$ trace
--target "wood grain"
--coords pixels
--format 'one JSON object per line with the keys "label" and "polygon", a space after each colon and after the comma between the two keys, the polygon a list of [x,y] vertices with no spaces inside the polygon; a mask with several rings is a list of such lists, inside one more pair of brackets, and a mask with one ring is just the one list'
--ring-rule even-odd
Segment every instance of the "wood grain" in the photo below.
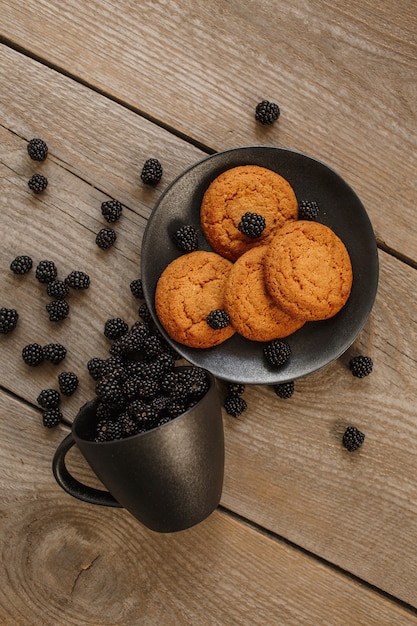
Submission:
{"label": "wood grain", "polygon": [[[305,624],[328,624],[334,626],[410,626],[417,623],[417,616],[397,604],[284,543],[264,535],[221,512],[216,512],[198,526],[176,534],[160,535],[147,530],[124,511],[99,507],[79,502],[61,491],[53,480],[50,463],[55,446],[65,433],[63,427],[49,432],[40,425],[37,412],[26,405],[0,392],[0,412],[8,418],[1,421],[0,477],[2,500],[0,523],[0,622],[5,626],[65,626],[122,624],[128,626],[159,624],[203,626],[285,624],[289,626]],[[87,481],[90,472],[78,453],[72,458],[72,469],[78,469]]]}
{"label": "wood grain", "polygon": [[[0,15],[0,35],[56,67],[121,101],[138,112],[215,150],[251,144],[280,145],[303,152],[323,161],[335,169],[353,186],[369,212],[379,239],[417,262],[416,225],[413,218],[416,193],[416,103],[415,76],[417,68],[417,12],[413,0],[404,0],[400,3],[367,1],[283,0],[278,7],[272,0],[255,1],[247,4],[235,1],[224,3],[214,0],[189,3],[182,0],[134,3],[127,0],[117,3],[95,0],[83,4],[73,0],[58,3],[8,0]],[[274,127],[264,128],[254,121],[254,107],[263,98],[278,101],[282,110],[281,120]],[[105,113],[98,108],[98,119]]]}

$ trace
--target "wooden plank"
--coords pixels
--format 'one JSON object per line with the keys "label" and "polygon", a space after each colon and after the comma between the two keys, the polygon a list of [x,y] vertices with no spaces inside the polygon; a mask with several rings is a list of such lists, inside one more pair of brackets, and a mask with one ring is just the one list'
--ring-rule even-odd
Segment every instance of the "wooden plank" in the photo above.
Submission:
{"label": "wooden plank", "polygon": [[[0,15],[0,34],[8,40],[141,112],[216,150],[248,144],[268,144],[286,146],[320,159],[338,171],[353,187],[369,211],[379,239],[417,261],[417,226],[413,218],[416,193],[415,175],[417,154],[415,127],[416,94],[414,88],[417,65],[416,40],[417,14],[413,0],[397,3],[371,1],[282,0],[278,9],[273,1],[243,3],[239,2],[197,1],[192,4],[178,0],[169,3],[148,1],[139,3],[65,0],[58,5],[48,2],[9,0]],[[274,127],[264,128],[254,121],[254,107],[263,98],[278,101],[282,110],[281,120]],[[18,82],[11,67],[6,79],[8,83]],[[31,93],[24,82],[20,89]],[[59,35],[65,31],[65,42]]]}
{"label": "wooden plank", "polygon": [[[416,460],[408,442],[414,438],[415,375],[412,348],[416,341],[414,271],[381,253],[382,269],[379,295],[371,320],[356,347],[372,354],[376,364],[375,374],[362,382],[351,377],[343,360],[298,384],[295,396],[288,402],[279,402],[270,390],[257,387],[248,390],[249,411],[241,421],[226,417],[227,465],[224,505],[412,604],[416,604],[413,540],[415,532],[415,486],[410,477],[415,474]],[[69,106],[51,112],[48,121],[55,132],[50,136],[51,154],[42,166],[51,183],[43,196],[34,197],[25,186],[33,166],[26,155],[24,139],[34,134],[40,117],[30,122],[30,115],[21,118],[18,135],[2,130],[2,218],[3,234],[0,281],[3,306],[19,305],[21,320],[14,334],[2,337],[0,356],[2,385],[33,404],[41,388],[56,386],[56,376],[61,369],[73,369],[82,379],[79,391],[63,405],[65,416],[71,420],[80,405],[94,394],[93,384],[86,374],[85,365],[90,356],[105,356],[106,344],[101,332],[106,318],[119,314],[133,322],[137,306],[127,287],[140,270],[140,242],[146,218],[159,191],[142,189],[128,165],[130,161],[116,163],[115,155],[124,154],[122,146],[138,118],[115,104],[109,104],[108,125],[94,124],[94,111],[101,108],[103,98],[33,63],[28,65],[37,68],[50,97],[55,90]],[[92,282],[90,290],[71,299],[71,317],[61,325],[54,326],[45,318],[45,294],[33,276],[16,277],[6,268],[15,254],[29,252],[38,261],[47,254],[55,260],[62,276],[76,266],[91,274]],[[118,226],[119,238],[115,248],[102,254],[94,244],[94,235],[103,222],[98,210],[101,200],[119,190],[127,204],[123,218]],[[19,353],[24,344],[37,341],[43,344],[58,340],[68,348],[67,360],[58,368],[48,364],[35,369],[25,367]],[[366,448],[352,458],[340,448],[340,438],[345,424],[358,422],[367,434]],[[172,137],[170,157],[171,169],[181,171],[195,150]],[[71,118],[81,97],[84,104],[84,138],[75,133]],[[115,151],[99,153],[94,160],[95,146],[109,145],[115,128],[121,129]],[[58,158],[54,153],[60,118],[65,136]],[[150,129],[158,148],[164,147],[168,132]],[[38,114],[47,110],[48,99],[42,100],[40,89]],[[14,110],[16,121],[23,114],[18,104]],[[145,137],[151,124],[142,120]],[[106,175],[114,166],[117,176]],[[85,143],[79,159],[77,149]],[[121,170],[129,173],[118,179]],[[362,558],[369,551],[373,558]],[[16,223],[20,232],[16,240]]]}
{"label": "wooden plank", "polygon": [[[61,491],[54,481],[50,467],[54,448],[65,433],[63,428],[45,432],[36,411],[4,393],[0,393],[0,412],[8,418],[0,421],[0,476],[1,508],[0,622],[5,626],[93,624],[159,624],[203,626],[285,624],[289,626],[304,624],[328,624],[332,626],[410,626],[417,623],[417,616],[412,612],[284,543],[264,535],[221,512],[215,512],[206,521],[191,529],[176,534],[160,535],[147,530],[124,511],[98,507],[79,502]],[[74,452],[70,461],[72,471],[81,473],[88,480],[89,471],[79,453]]]}

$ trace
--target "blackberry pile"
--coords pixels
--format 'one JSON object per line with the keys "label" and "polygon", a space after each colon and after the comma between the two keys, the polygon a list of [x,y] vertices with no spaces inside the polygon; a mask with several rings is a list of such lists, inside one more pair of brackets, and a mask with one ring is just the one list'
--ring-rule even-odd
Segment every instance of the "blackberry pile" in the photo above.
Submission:
{"label": "blackberry pile", "polygon": [[87,366],[90,375],[96,382],[95,388],[98,401],[96,415],[96,424],[91,439],[97,442],[109,441],[128,437],[160,426],[180,415],[196,404],[208,392],[209,384],[206,372],[200,368],[192,366],[186,367],[176,367],[177,356],[152,324],[140,319],[126,331],[123,322],[120,318],[113,318],[106,326],[105,330],[108,337],[109,326],[113,330],[124,329],[123,334],[112,341],[107,359],[95,357],[88,361]]}

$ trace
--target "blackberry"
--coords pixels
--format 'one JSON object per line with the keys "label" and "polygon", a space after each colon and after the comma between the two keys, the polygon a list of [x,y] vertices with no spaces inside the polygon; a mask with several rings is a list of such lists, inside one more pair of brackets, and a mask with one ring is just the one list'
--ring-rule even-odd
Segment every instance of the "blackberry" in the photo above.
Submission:
{"label": "blackberry", "polygon": [[28,181],[28,186],[35,194],[39,194],[43,192],[46,188],[48,184],[48,181],[46,177],[40,174],[33,174],[31,178]]}
{"label": "blackberry", "polygon": [[22,350],[22,358],[26,364],[32,366],[36,366],[43,362],[44,358],[43,347],[37,343],[32,343],[34,344],[29,344],[25,346]]}
{"label": "blackberry", "polygon": [[182,225],[174,234],[174,241],[177,248],[181,251],[187,253],[198,250],[198,234],[196,229],[191,225]]}
{"label": "blackberry", "polygon": [[27,151],[31,159],[37,161],[43,161],[46,159],[48,152],[48,147],[45,141],[39,138],[33,138],[28,142],[27,147]]}
{"label": "blackberry", "polygon": [[38,263],[35,271],[35,275],[37,280],[42,283],[47,283],[51,282],[56,279],[57,275],[57,268],[54,262],[49,260],[43,260]]}
{"label": "blackberry", "polygon": [[165,415],[163,416],[158,418],[156,422],[155,423],[155,427],[159,427],[172,421],[172,417],[168,416],[169,415]]}
{"label": "blackberry", "polygon": [[319,206],[317,202],[313,201],[306,200],[302,200],[299,204],[298,213],[298,218],[301,220],[308,220],[312,221],[317,220],[319,213]]}
{"label": "blackberry", "polygon": [[250,238],[255,239],[260,237],[266,226],[266,222],[264,217],[256,213],[246,212],[242,217],[238,225],[238,230],[242,233]]}
{"label": "blackberry", "polygon": [[59,388],[62,394],[66,396],[70,396],[75,392],[78,387],[79,382],[78,378],[75,373],[67,371],[69,372],[61,372],[58,376],[58,380]]}
{"label": "blackberry", "polygon": [[228,314],[225,310],[221,309],[211,310],[206,319],[207,323],[211,328],[215,330],[219,330],[227,327],[230,322],[230,318]]}
{"label": "blackberry", "polygon": [[118,221],[122,213],[122,205],[119,201],[115,200],[109,200],[101,203],[101,212],[107,222],[112,223]]}
{"label": "blackberry", "polygon": [[48,428],[52,428],[58,425],[62,421],[63,417],[61,410],[57,407],[46,409],[43,413],[43,422],[44,426]]}
{"label": "blackberry", "polygon": [[141,173],[141,179],[145,184],[153,186],[157,185],[160,181],[162,177],[163,171],[161,164],[158,159],[154,158],[150,158],[145,161]]}
{"label": "blackberry", "polygon": [[110,356],[109,358],[103,361],[100,372],[100,377],[106,377],[109,375],[114,376],[121,384],[125,381],[128,376],[124,363],[120,357],[116,356]]}
{"label": "blackberry", "polygon": [[143,427],[147,428],[153,423],[156,418],[156,414],[152,406],[141,399],[136,399],[128,404],[127,409],[127,414],[131,417],[135,419],[139,427]]}
{"label": "blackberry", "polygon": [[264,125],[270,125],[279,118],[280,114],[280,110],[279,106],[275,103],[271,102],[267,100],[263,100],[257,104],[255,112],[255,119]]}
{"label": "blackberry", "polygon": [[99,231],[96,237],[96,243],[99,248],[103,249],[107,249],[111,247],[115,242],[117,238],[117,233],[112,229],[108,228],[104,228]]}
{"label": "blackberry", "polygon": [[279,398],[283,399],[287,399],[291,397],[293,395],[295,386],[293,381],[289,381],[289,382],[273,385],[273,389],[275,393]]}
{"label": "blackberry", "polygon": [[47,284],[47,295],[57,300],[64,300],[69,292],[69,288],[64,281],[58,280],[53,280]]}
{"label": "blackberry", "polygon": [[172,419],[181,415],[189,408],[189,406],[186,401],[182,398],[174,397],[170,397],[166,409],[167,415]]}
{"label": "blackberry", "polygon": [[178,384],[179,377],[178,376],[178,372],[173,371],[169,371],[164,374],[161,383],[161,390],[167,394],[171,394],[177,388]]}
{"label": "blackberry", "polygon": [[90,375],[93,380],[97,380],[100,378],[103,365],[105,361],[102,359],[95,357],[94,357],[87,362],[87,368]]}
{"label": "blackberry", "polygon": [[42,348],[43,358],[48,361],[55,365],[59,364],[66,356],[67,352],[66,348],[62,345],[58,343],[51,343],[46,345]]}
{"label": "blackberry", "polygon": [[131,436],[136,434],[140,431],[137,423],[135,419],[130,416],[126,411],[120,415],[119,420],[120,425],[123,438]]}
{"label": "blackberry", "polygon": [[108,339],[113,340],[118,339],[127,333],[129,329],[128,324],[120,317],[108,319],[105,323],[104,328],[104,334]]}
{"label": "blackberry", "polygon": [[126,357],[141,350],[145,337],[139,332],[135,332],[130,330],[119,338],[120,339],[115,340],[109,351],[111,355],[116,356],[121,356]]}
{"label": "blackberry", "polygon": [[158,382],[152,379],[142,378],[138,376],[136,377],[128,378],[123,388],[125,394],[131,399],[149,399],[155,397],[159,393],[160,389]]}
{"label": "blackberry", "polygon": [[161,355],[164,351],[163,347],[158,337],[154,335],[150,335],[144,339],[142,348],[144,354],[145,360],[150,361],[154,360],[156,358]]}
{"label": "blackberry", "polygon": [[89,288],[90,284],[90,279],[89,275],[82,271],[75,270],[71,272],[65,279],[65,284],[69,287],[75,290],[84,290]]}
{"label": "blackberry", "polygon": [[18,312],[15,309],[11,309],[3,307],[0,310],[0,334],[7,334],[14,330],[17,324],[19,316]]}
{"label": "blackberry", "polygon": [[101,399],[101,401],[111,407],[121,407],[124,405],[125,399],[119,379],[114,375],[110,374],[98,380],[96,387],[96,393]]}
{"label": "blackberry", "polygon": [[149,324],[152,320],[152,316],[146,303],[145,301],[139,308],[138,310],[138,314],[142,319],[144,321]]}
{"label": "blackberry", "polygon": [[270,342],[264,347],[264,355],[268,364],[275,368],[284,365],[288,360],[291,354],[291,350],[289,344],[285,341],[276,339]]}
{"label": "blackberry", "polygon": [[143,299],[144,297],[142,281],[141,279],[136,279],[130,282],[130,289],[133,296],[139,299]]}
{"label": "blackberry", "polygon": [[67,318],[69,314],[69,307],[68,303],[64,300],[54,300],[45,306],[49,316],[49,320],[53,322],[57,322]]}
{"label": "blackberry", "polygon": [[38,394],[37,401],[40,406],[45,409],[49,409],[58,407],[60,402],[60,396],[59,392],[54,389],[44,389]]}
{"label": "blackberry", "polygon": [[372,372],[373,368],[373,362],[371,358],[363,355],[359,355],[352,358],[349,362],[349,367],[352,373],[355,377],[362,378],[368,376]]}
{"label": "blackberry", "polygon": [[206,375],[205,371],[199,368],[195,367],[189,370],[181,371],[180,375],[180,379],[186,390],[187,394],[193,398],[199,399],[205,395],[209,388],[209,382]]}
{"label": "blackberry", "polygon": [[25,255],[21,255],[16,257],[10,264],[10,268],[13,273],[21,275],[25,274],[29,272],[33,265],[33,262],[30,256]]}
{"label": "blackberry", "polygon": [[224,408],[228,414],[234,417],[240,416],[247,408],[247,404],[245,400],[241,396],[235,395],[228,395],[224,401]]}
{"label": "blackberry", "polygon": [[150,406],[152,410],[155,414],[158,419],[162,416],[166,410],[169,402],[169,398],[167,396],[159,395],[154,398],[150,401]]}
{"label": "blackberry", "polygon": [[353,452],[361,447],[364,441],[365,435],[354,426],[348,426],[343,436],[342,441],[343,445],[349,452]]}
{"label": "blackberry", "polygon": [[243,394],[245,390],[245,386],[244,384],[234,383],[226,383],[226,387],[228,395],[241,395]]}

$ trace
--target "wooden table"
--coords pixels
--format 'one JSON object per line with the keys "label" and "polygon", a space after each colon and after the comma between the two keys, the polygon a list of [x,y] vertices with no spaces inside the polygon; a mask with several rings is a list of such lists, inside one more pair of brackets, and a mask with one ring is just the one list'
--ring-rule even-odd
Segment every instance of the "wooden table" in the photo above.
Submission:
{"label": "wooden table", "polygon": [[[0,623],[6,626],[155,625],[406,625],[417,624],[417,366],[417,304],[416,140],[417,6],[413,0],[373,0],[189,1],[4,0],[0,12],[1,62],[1,192],[0,307],[16,308],[20,316],[16,330],[0,337],[1,383],[0,461],[1,515]],[[108,354],[102,326],[109,317],[121,316],[133,324],[139,303],[130,295],[129,282],[140,276],[142,236],[151,210],[168,184],[186,168],[214,152],[245,145],[273,145],[299,151],[326,163],[350,184],[364,203],[378,239],[381,278],[375,305],[365,327],[348,353],[326,368],[296,382],[293,398],[281,401],[269,387],[251,386],[244,391],[249,410],[236,420],[225,413],[226,469],[221,506],[204,522],[184,532],[163,535],[145,529],[125,511],[84,504],[63,493],[52,477],[51,458],[68,427],[44,428],[36,399],[41,388],[56,387],[59,370],[73,370],[80,377],[80,389],[61,406],[69,422],[83,403],[94,396],[94,385],[85,368],[89,358]],[[78,268],[91,276],[90,290],[72,296],[70,317],[57,325],[47,320],[45,290],[33,275],[15,276],[8,266],[18,253],[55,261],[61,277]],[[115,246],[104,252],[95,245],[95,235],[104,225],[100,203],[114,197],[124,205]],[[30,343],[60,342],[69,350],[64,364],[27,367],[21,357],[22,347]],[[140,169],[148,157],[157,157],[165,168],[161,183],[155,189],[141,184]],[[264,98],[279,103],[282,116],[270,127],[254,121],[255,105]],[[351,354],[371,355],[375,370],[365,379],[353,378],[347,364]],[[367,435],[361,449],[350,455],[340,443],[345,428],[352,423]],[[50,147],[46,162],[38,164],[29,158],[25,147],[32,137],[42,137]],[[70,456],[72,471],[91,484],[98,482],[76,449]],[[36,170],[48,177],[48,190],[35,197],[26,182]]]}

